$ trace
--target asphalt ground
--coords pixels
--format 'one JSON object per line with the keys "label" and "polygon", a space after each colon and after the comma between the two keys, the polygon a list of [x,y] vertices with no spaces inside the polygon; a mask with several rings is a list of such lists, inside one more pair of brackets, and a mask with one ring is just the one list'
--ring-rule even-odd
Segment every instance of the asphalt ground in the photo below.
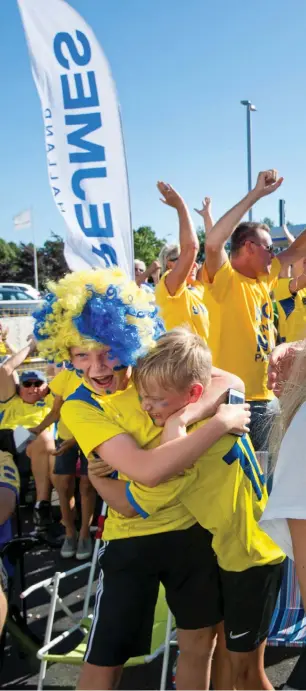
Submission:
{"label": "asphalt ground", "polygon": [[[4,689],[33,689],[37,688],[39,662],[34,657],[26,656],[18,648],[15,640],[7,636],[4,662],[0,675],[0,686]],[[25,556],[26,587],[51,576],[57,571],[66,571],[78,565],[75,559],[67,560],[60,559],[59,549],[51,549],[45,546],[37,548]],[[300,655],[300,648],[267,648],[266,657],[266,668],[270,679],[275,688],[279,688],[286,682]],[[161,662],[159,658],[150,664],[124,670],[119,689],[159,689]],[[43,589],[29,596],[28,605],[28,623],[32,631],[43,640],[50,599]],[[84,594],[86,587],[88,572],[86,571],[63,580],[61,586],[61,594],[70,608],[76,613],[81,612]],[[75,666],[54,664],[48,668],[44,689],[74,689],[78,678],[79,669]],[[63,611],[57,610],[54,631],[59,632],[68,628],[71,624]],[[22,509],[23,531],[27,532],[32,529],[30,509]],[[172,649],[171,654],[167,688],[171,689],[172,666],[176,655],[176,650]],[[17,573],[14,601],[20,605],[19,595],[20,589]],[[92,607],[94,602],[95,580],[91,602]],[[299,688],[306,688],[306,676],[305,684]]]}

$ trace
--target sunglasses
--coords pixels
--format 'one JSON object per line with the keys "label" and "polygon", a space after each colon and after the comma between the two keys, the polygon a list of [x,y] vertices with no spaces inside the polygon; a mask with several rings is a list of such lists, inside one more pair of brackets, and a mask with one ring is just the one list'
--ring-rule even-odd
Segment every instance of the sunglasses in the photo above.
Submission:
{"label": "sunglasses", "polygon": [[168,261],[176,262],[179,258],[178,256],[174,257],[168,257]]}
{"label": "sunglasses", "polygon": [[27,381],[22,382],[22,386],[26,388],[37,387],[37,388],[41,386],[44,382],[40,380],[34,380],[36,381],[29,380]]}
{"label": "sunglasses", "polygon": [[270,254],[274,252],[274,249],[273,244],[272,244],[268,246],[263,245],[259,243],[253,242],[255,241],[250,241],[251,243],[256,245],[256,246],[264,248],[264,249],[270,253]]}

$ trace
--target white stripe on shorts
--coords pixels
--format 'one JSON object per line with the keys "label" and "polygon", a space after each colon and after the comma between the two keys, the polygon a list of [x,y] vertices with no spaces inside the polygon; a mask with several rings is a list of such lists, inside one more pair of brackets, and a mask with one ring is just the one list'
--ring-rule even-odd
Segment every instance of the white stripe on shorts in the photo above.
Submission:
{"label": "white stripe on shorts", "polygon": [[[87,661],[89,654],[90,654],[94,637],[95,631],[99,617],[100,602],[103,592],[103,583],[104,577],[103,570],[101,569],[97,588],[96,593],[95,604],[94,609],[93,618],[90,631],[86,651],[84,657],[84,661]],[[109,543],[108,541],[104,541],[99,549],[98,558],[103,555]]]}

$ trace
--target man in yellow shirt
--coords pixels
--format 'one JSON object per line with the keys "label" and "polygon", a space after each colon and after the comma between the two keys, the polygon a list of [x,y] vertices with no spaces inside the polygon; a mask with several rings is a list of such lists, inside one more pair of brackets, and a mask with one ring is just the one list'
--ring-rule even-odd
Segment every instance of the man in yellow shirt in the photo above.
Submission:
{"label": "man in yellow shirt", "polygon": [[[246,384],[246,398],[251,402],[252,412],[251,437],[256,451],[265,448],[269,423],[267,413],[272,394],[267,387],[267,372],[269,355],[275,346],[272,303],[270,293],[276,286],[280,268],[295,262],[306,255],[306,231],[302,233],[288,249],[274,257],[272,241],[268,226],[258,223],[240,222],[246,212],[260,199],[278,189],[282,182],[282,178],[277,179],[277,171],[269,170],[259,174],[255,188],[217,222],[207,237],[205,266],[207,286],[220,309],[220,319],[219,338],[211,346],[214,364],[218,367],[236,373]],[[230,260],[225,250],[225,245],[231,239]]]}
{"label": "man in yellow shirt", "polygon": [[[27,346],[7,359],[0,368],[0,430],[15,430],[19,425],[28,429],[38,425],[50,411],[52,404],[52,397],[44,373],[37,370],[25,371],[21,374],[19,384],[17,384],[16,371],[36,348],[36,343],[32,339]],[[50,479],[52,460],[51,454],[54,449],[54,438],[51,430],[46,430],[35,439],[29,443],[26,450],[19,459],[20,464],[24,465],[26,471],[30,459],[32,473],[34,477],[36,489],[36,502],[33,514],[34,525],[37,530],[44,530],[51,524],[51,507],[50,503],[51,483]]]}
{"label": "man in yellow shirt", "polygon": [[209,334],[209,323],[208,312],[204,302],[204,286],[203,281],[197,279],[197,268],[196,259],[199,248],[199,244],[187,206],[181,196],[169,185],[159,181],[158,188],[164,198],[164,203],[176,209],[178,213],[180,225],[180,246],[174,245],[163,248],[160,257],[163,274],[155,289],[156,302],[158,306],[167,331],[179,326],[189,327],[193,332],[199,334],[207,343]]}

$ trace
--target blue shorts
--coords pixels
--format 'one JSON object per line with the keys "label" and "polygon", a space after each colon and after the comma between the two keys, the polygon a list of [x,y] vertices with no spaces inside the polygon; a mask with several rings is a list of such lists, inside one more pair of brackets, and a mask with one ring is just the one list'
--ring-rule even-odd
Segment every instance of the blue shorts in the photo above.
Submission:
{"label": "blue shorts", "polygon": [[[76,443],[74,446],[69,449],[62,455],[55,457],[54,474],[59,475],[75,475],[78,460],[80,457],[80,474],[87,476],[88,472],[88,464],[87,459]],[[63,441],[62,439],[58,438],[56,442],[57,449]]]}

